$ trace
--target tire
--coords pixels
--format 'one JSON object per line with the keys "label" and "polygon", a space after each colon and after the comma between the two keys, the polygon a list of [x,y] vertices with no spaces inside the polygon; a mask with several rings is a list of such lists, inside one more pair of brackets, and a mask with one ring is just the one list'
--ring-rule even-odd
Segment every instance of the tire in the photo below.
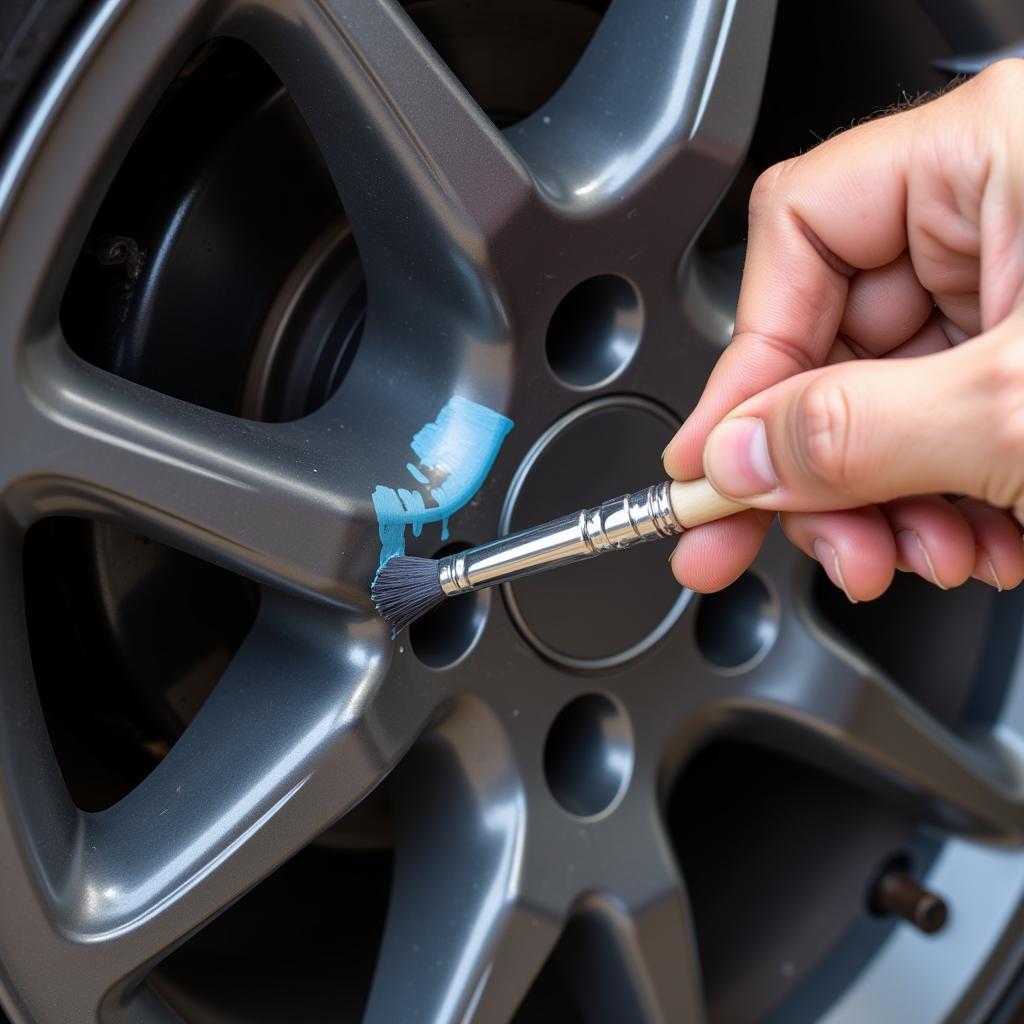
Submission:
{"label": "tire", "polygon": [[82,5],[75,0],[4,0],[0,5],[0,126],[7,125],[12,118],[21,99],[42,68],[57,43],[70,24],[75,12]]}

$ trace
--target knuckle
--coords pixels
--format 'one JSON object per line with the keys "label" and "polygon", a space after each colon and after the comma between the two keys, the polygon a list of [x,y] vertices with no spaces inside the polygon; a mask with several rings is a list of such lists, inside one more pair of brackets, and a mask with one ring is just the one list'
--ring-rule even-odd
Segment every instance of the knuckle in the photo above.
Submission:
{"label": "knuckle", "polygon": [[782,183],[787,175],[791,161],[784,161],[771,166],[760,174],[756,180],[752,189],[749,201],[749,213],[752,219],[762,216],[766,211],[778,204]]}
{"label": "knuckle", "polygon": [[1024,499],[1024,336],[1012,336],[1000,342],[986,359],[979,390],[988,413],[989,459],[984,498],[997,507],[1010,507]]}
{"label": "knuckle", "polygon": [[804,388],[796,403],[794,421],[794,450],[802,469],[807,475],[834,490],[846,491],[853,482],[856,470],[853,460],[853,421],[851,405],[847,390],[841,381],[835,379],[829,374],[821,374]]}
{"label": "knuckle", "polygon": [[987,375],[986,389],[992,398],[992,408],[995,415],[994,427],[1001,454],[1024,460],[1024,342],[1001,346],[993,359]]}
{"label": "knuckle", "polygon": [[[957,133],[957,143],[976,167],[988,168],[987,174],[998,181],[998,168],[1008,162],[1012,167],[1024,141],[1024,128],[1020,116],[1020,97],[1024,90],[1024,58],[1016,57],[1003,59],[989,65],[953,93],[959,104],[959,113],[951,125]],[[939,124],[949,126],[949,122],[940,120]]]}
{"label": "knuckle", "polygon": [[976,75],[972,82],[975,91],[1000,97],[1010,96],[1015,105],[1019,104],[1020,91],[1024,84],[1024,58],[1005,58],[989,65]]}

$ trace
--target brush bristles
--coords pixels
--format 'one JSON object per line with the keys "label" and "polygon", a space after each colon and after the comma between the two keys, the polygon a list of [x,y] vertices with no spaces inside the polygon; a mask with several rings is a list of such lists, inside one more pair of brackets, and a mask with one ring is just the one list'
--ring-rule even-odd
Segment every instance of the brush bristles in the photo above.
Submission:
{"label": "brush bristles", "polygon": [[388,560],[378,572],[371,589],[372,598],[381,616],[392,626],[392,638],[443,601],[445,596],[438,578],[438,561],[431,559],[408,556],[397,556]]}

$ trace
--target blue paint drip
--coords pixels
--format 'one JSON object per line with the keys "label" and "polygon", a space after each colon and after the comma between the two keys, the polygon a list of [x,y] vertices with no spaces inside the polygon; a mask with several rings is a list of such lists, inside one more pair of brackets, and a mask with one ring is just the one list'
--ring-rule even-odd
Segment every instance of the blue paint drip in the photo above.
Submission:
{"label": "blue paint drip", "polygon": [[414,536],[420,536],[424,523],[441,522],[441,540],[448,540],[450,517],[469,502],[486,478],[505,438],[513,426],[512,421],[500,414],[460,396],[453,396],[443,407],[434,421],[423,426],[413,437],[411,447],[419,460],[419,466],[409,463],[406,468],[416,483],[427,489],[434,505],[427,507],[425,495],[419,490],[378,485],[372,495],[382,545],[379,565],[383,566],[390,558],[405,553],[405,527],[412,526]]}

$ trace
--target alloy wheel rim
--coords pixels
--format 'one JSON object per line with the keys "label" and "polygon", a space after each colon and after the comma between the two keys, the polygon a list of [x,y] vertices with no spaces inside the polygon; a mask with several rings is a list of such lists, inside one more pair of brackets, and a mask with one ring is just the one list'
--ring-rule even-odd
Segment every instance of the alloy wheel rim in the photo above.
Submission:
{"label": "alloy wheel rim", "polygon": [[[0,414],[9,443],[2,454],[5,631],[0,795],[0,900],[18,933],[0,927],[6,1001],[29,1020],[161,1019],[169,1011],[141,980],[152,964],[346,811],[398,765],[399,837],[392,901],[366,1020],[509,1018],[570,918],[591,917],[606,939],[596,959],[621,988],[617,1007],[653,1019],[703,1019],[705,1012],[688,898],[662,817],[677,768],[723,730],[784,748],[887,795],[898,792],[946,839],[930,870],[940,892],[964,862],[998,880],[959,918],[972,933],[975,963],[950,967],[927,997],[944,1010],[976,1001],[989,959],[994,966],[1024,889],[1018,729],[1024,728],[1022,685],[1011,686],[998,721],[971,738],[953,736],[824,625],[806,599],[811,573],[774,537],[756,565],[777,591],[778,626],[763,652],[728,672],[708,661],[696,624],[700,603],[639,662],[608,673],[568,677],[526,647],[496,599],[472,655],[439,672],[389,642],[365,592],[378,554],[370,496],[376,482],[402,480],[408,440],[453,390],[513,416],[518,423],[477,503],[456,521],[464,540],[487,540],[514,468],[543,428],[582,400],[549,372],[544,342],[553,313],[570,288],[604,273],[634,280],[648,312],[638,354],[611,383],[601,378],[584,394],[638,393],[685,412],[725,338],[709,336],[677,294],[687,250],[727,184],[753,126],[770,33],[771,5],[615,3],[575,72],[548,105],[502,134],[490,125],[401,11],[387,4],[105,2],[90,11],[12,142],[0,181],[0,306],[5,312]],[[320,409],[298,420],[268,425],[221,415],[141,388],[78,360],[61,337],[58,310],[73,258],[120,159],[163,85],[206,38],[229,34],[251,45],[279,75],[313,131],[354,227],[369,289],[368,315],[353,371]],[[151,776],[109,811],[85,815],[71,804],[55,765],[32,681],[19,572],[23,532],[41,516],[89,516],[128,526],[252,578],[263,586],[258,619],[213,695]],[[631,764],[597,814],[573,813],[573,779],[544,772],[546,742],[584,744],[606,707],[619,708]],[[918,936],[900,930],[825,1019],[859,1020],[858,989],[924,956]],[[481,679],[473,659],[511,650],[503,672]],[[581,700],[580,724],[551,734],[546,725]],[[380,445],[382,405],[389,411],[392,454]],[[37,973],[43,962],[69,980],[59,987]],[[597,102],[589,83],[597,68],[608,88]],[[362,142],[363,160],[353,168],[351,140]],[[644,358],[660,341],[664,358]]]}

